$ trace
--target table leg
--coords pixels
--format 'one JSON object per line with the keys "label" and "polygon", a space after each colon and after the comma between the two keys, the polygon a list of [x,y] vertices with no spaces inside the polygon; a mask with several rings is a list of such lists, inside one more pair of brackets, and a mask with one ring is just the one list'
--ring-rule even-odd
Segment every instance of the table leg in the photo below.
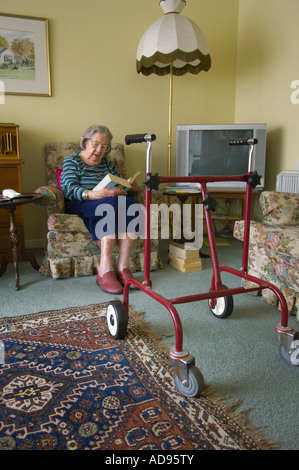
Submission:
{"label": "table leg", "polygon": [[12,246],[11,253],[14,266],[16,282],[16,290],[19,290],[19,268],[18,266],[19,258],[18,254],[19,250],[19,245],[18,230],[16,225],[14,211],[15,213],[15,208],[8,209],[8,210],[10,217],[10,226],[9,228],[10,238]]}
{"label": "table leg", "polygon": [[10,223],[9,230],[11,245],[11,251],[6,255],[2,256],[1,262],[0,273],[0,278],[5,271],[6,271],[8,262],[11,255],[14,266],[16,283],[16,290],[20,290],[19,279],[19,261],[29,261],[34,269],[39,270],[39,266],[34,255],[20,248],[19,243],[18,230],[16,225],[14,211],[15,213],[15,207],[13,207],[8,209],[9,214],[10,218]]}
{"label": "table leg", "polygon": [[20,252],[22,261],[28,261],[30,262],[32,267],[36,270],[39,270],[40,266],[37,262],[36,258],[33,253],[28,252],[20,249],[19,252]]}

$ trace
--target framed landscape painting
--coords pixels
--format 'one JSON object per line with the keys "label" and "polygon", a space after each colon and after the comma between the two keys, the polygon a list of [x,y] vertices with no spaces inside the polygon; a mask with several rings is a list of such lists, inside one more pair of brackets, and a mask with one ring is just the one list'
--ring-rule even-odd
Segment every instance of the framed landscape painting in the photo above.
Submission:
{"label": "framed landscape painting", "polygon": [[0,13],[0,81],[5,94],[35,95],[44,96],[51,96],[50,73],[49,54],[48,31],[48,20],[43,18],[37,18],[22,16],[12,15]]}

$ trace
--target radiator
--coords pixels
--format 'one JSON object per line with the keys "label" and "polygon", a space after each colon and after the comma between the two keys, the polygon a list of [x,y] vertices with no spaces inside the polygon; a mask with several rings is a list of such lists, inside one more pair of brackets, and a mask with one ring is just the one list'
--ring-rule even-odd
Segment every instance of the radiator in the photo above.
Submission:
{"label": "radiator", "polygon": [[299,171],[284,171],[280,173],[279,173],[277,177],[276,186],[276,191],[279,192],[289,192],[297,194],[299,194]]}

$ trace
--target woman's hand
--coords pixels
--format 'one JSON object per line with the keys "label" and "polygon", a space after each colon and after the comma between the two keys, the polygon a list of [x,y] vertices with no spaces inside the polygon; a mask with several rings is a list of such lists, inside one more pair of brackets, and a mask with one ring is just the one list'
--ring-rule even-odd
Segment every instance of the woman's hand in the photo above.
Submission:
{"label": "woman's hand", "polygon": [[105,197],[109,197],[126,196],[127,192],[122,188],[115,186],[117,187],[111,188],[105,188],[101,190],[97,191],[91,190],[88,194],[88,200],[95,200],[100,199]]}
{"label": "woman's hand", "polygon": [[131,186],[131,191],[136,192],[138,189],[139,185],[137,181],[138,180],[134,180]]}

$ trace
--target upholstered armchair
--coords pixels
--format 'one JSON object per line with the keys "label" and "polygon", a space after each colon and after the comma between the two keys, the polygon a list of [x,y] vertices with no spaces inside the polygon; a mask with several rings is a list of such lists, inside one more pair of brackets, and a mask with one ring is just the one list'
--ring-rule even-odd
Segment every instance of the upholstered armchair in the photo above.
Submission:
{"label": "upholstered armchair", "polygon": [[[59,178],[64,158],[76,152],[80,151],[78,143],[72,142],[54,142],[45,144],[46,174],[46,186],[39,187],[35,192],[42,194],[41,204],[46,206],[48,215],[47,224],[48,229],[46,246],[44,259],[40,268],[43,273],[57,279],[92,275],[96,274],[100,261],[101,254],[98,245],[92,239],[82,220],[78,216],[65,213],[65,206],[63,194],[59,187]],[[144,271],[144,240],[138,239],[134,241],[134,246],[130,258],[131,272]],[[120,143],[113,143],[110,157],[121,173],[126,176],[124,146]],[[151,243],[151,270],[155,270],[162,266],[158,253],[158,241],[154,239]],[[138,202],[142,202],[145,187],[141,185],[137,195]],[[116,260],[118,249],[116,246],[113,255],[114,261]]]}
{"label": "upholstered armchair", "polygon": [[[248,273],[260,279],[265,280],[273,284],[280,289],[286,300],[289,313],[297,316],[299,322],[299,195],[283,192],[263,191],[260,196],[260,203],[262,211],[262,222],[251,221],[250,232],[248,267]],[[277,306],[278,300],[275,294],[269,289],[266,289],[262,291],[262,299],[274,306]],[[244,221],[236,221],[234,229],[234,237],[240,240],[244,241]],[[248,288],[251,284],[246,281],[245,284]]]}

